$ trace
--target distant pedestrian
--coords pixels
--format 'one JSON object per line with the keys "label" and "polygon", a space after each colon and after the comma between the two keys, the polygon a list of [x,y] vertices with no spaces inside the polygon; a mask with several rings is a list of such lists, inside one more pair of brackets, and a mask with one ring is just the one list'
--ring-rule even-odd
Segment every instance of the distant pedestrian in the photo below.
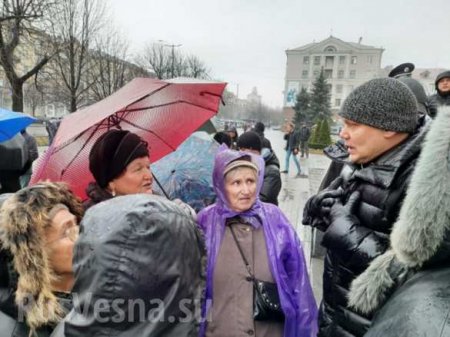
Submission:
{"label": "distant pedestrian", "polygon": [[268,148],[264,148],[264,155],[263,152],[262,141],[259,135],[252,131],[244,132],[238,139],[237,144],[239,150],[242,151],[262,155],[265,163],[263,184],[259,195],[261,201],[271,203],[278,206],[278,196],[282,186],[282,183],[280,173],[280,166],[279,161],[274,152]]}
{"label": "distant pedestrian", "polygon": [[294,123],[288,123],[286,126],[286,132],[283,138],[286,140],[286,144],[285,148],[286,152],[285,166],[285,170],[281,171],[281,173],[289,174],[290,157],[292,156],[295,164],[297,168],[297,173],[296,178],[303,178],[308,176],[302,173],[300,163],[298,158],[296,157],[299,152],[299,132],[295,128]]}
{"label": "distant pedestrian", "polygon": [[450,70],[441,73],[437,76],[435,82],[436,94],[430,96],[431,101],[438,107],[443,106],[450,106]]}
{"label": "distant pedestrian", "polygon": [[309,144],[308,144],[311,133],[310,129],[307,125],[306,123],[302,123],[302,125],[299,132],[301,155],[302,159],[306,154],[306,158],[310,157],[309,156]]}
{"label": "distant pedestrian", "polygon": [[231,139],[231,144],[230,148],[233,149],[237,149],[237,144],[236,144],[238,137],[238,133],[236,127],[233,126],[226,130],[226,132],[229,136]]}
{"label": "distant pedestrian", "polygon": [[231,139],[228,133],[220,131],[215,134],[214,137],[213,137],[216,142],[220,144],[224,144],[228,146],[228,148],[231,148]]}
{"label": "distant pedestrian", "polygon": [[38,152],[37,140],[24,129],[21,133],[25,140],[26,149],[28,152],[28,164],[29,166],[26,171],[20,178],[21,189],[22,188],[27,187],[29,183],[32,173],[32,166],[33,162],[37,159],[39,155]]}
{"label": "distant pedestrian", "polygon": [[262,142],[262,147],[264,148],[268,148],[272,150],[271,142],[266,138],[264,133],[265,129],[265,125],[261,122],[257,122],[252,130],[253,131],[257,133],[260,137]]}

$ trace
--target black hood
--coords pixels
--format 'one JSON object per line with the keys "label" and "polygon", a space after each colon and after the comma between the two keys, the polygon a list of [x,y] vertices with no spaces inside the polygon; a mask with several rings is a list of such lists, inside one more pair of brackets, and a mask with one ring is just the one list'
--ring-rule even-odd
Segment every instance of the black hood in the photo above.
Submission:
{"label": "black hood", "polygon": [[153,336],[198,336],[198,323],[194,314],[199,311],[204,285],[205,248],[202,237],[194,221],[176,204],[161,197],[150,195],[131,195],[111,199],[98,204],[89,209],[81,224],[81,233],[74,252],[74,264],[75,282],[73,290],[74,308],[56,330],[53,336],[91,336],[102,335],[127,337],[132,336],[148,337]]}

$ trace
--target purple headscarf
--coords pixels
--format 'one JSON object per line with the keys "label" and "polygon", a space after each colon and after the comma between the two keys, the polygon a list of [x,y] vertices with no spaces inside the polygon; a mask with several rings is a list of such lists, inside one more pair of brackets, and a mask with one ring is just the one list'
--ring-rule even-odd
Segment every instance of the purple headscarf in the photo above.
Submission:
{"label": "purple headscarf", "polygon": [[[301,243],[292,226],[278,207],[271,204],[261,202],[258,196],[252,208],[244,212],[237,212],[230,209],[225,193],[223,171],[230,162],[250,155],[247,153],[224,149],[216,153],[213,177],[213,183],[217,196],[216,203],[202,210],[198,215],[198,223],[204,232],[208,254],[207,269],[206,303],[202,311],[204,318],[209,310],[213,296],[213,282],[214,268],[224,234],[226,219],[231,218],[238,215],[256,228],[262,225],[264,232],[271,271],[277,285],[282,308],[285,314],[284,331],[284,337],[312,337],[317,335],[317,308],[310,283]],[[262,186],[264,173],[264,162],[261,157],[251,155],[252,160],[259,168],[257,184],[257,196]],[[200,337],[205,336],[206,322],[203,322],[200,331]]]}

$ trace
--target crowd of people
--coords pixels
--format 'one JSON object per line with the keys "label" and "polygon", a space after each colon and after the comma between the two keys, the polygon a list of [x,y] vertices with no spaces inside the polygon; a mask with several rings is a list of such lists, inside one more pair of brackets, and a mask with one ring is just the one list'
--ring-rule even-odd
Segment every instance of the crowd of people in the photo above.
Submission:
{"label": "crowd of people", "polygon": [[212,178],[216,201],[197,213],[182,200],[170,200],[154,193],[149,144],[131,131],[111,129],[99,136],[90,150],[89,169],[94,179],[86,188],[87,199],[82,201],[62,182],[42,182],[0,195],[0,337],[25,336],[182,336],[220,337],[233,336],[335,337],[416,336],[449,336],[450,329],[450,72],[441,73],[436,80],[437,94],[429,98],[403,67],[386,78],[372,79],[351,91],[339,112],[343,124],[340,141],[324,150],[332,162],[318,193],[310,197],[303,210],[303,224],[323,232],[322,244],[326,249],[323,279],[323,296],[319,309],[314,297],[302,244],[294,228],[278,206],[278,198],[282,185],[281,173],[288,173],[290,157],[295,161],[298,178],[306,178],[297,156],[308,158],[309,126],[288,123],[285,135],[286,162],[283,172],[262,122],[240,135],[234,127],[218,133],[213,138],[221,145],[216,153]]}

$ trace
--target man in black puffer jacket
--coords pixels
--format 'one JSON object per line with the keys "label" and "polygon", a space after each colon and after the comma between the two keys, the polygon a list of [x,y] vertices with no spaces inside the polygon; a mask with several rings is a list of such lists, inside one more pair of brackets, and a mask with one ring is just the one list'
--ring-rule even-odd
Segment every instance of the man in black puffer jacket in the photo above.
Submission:
{"label": "man in black puffer jacket", "polygon": [[436,78],[435,83],[436,93],[429,97],[432,104],[438,107],[445,106],[450,106],[450,69],[439,74]]}
{"label": "man in black puffer jacket", "polygon": [[348,96],[339,114],[343,118],[344,126],[340,134],[348,150],[349,158],[339,177],[326,189],[309,199],[305,207],[303,223],[324,230],[323,246],[327,247],[323,284],[323,299],[320,310],[318,337],[344,337],[363,336],[370,325],[371,317],[360,314],[348,307],[347,296],[351,282],[366,269],[370,262],[379,255],[384,253],[389,246],[389,236],[393,224],[397,217],[426,132],[429,118],[424,116],[419,118],[415,97],[409,89],[397,80],[389,78],[371,80],[358,87]]}

